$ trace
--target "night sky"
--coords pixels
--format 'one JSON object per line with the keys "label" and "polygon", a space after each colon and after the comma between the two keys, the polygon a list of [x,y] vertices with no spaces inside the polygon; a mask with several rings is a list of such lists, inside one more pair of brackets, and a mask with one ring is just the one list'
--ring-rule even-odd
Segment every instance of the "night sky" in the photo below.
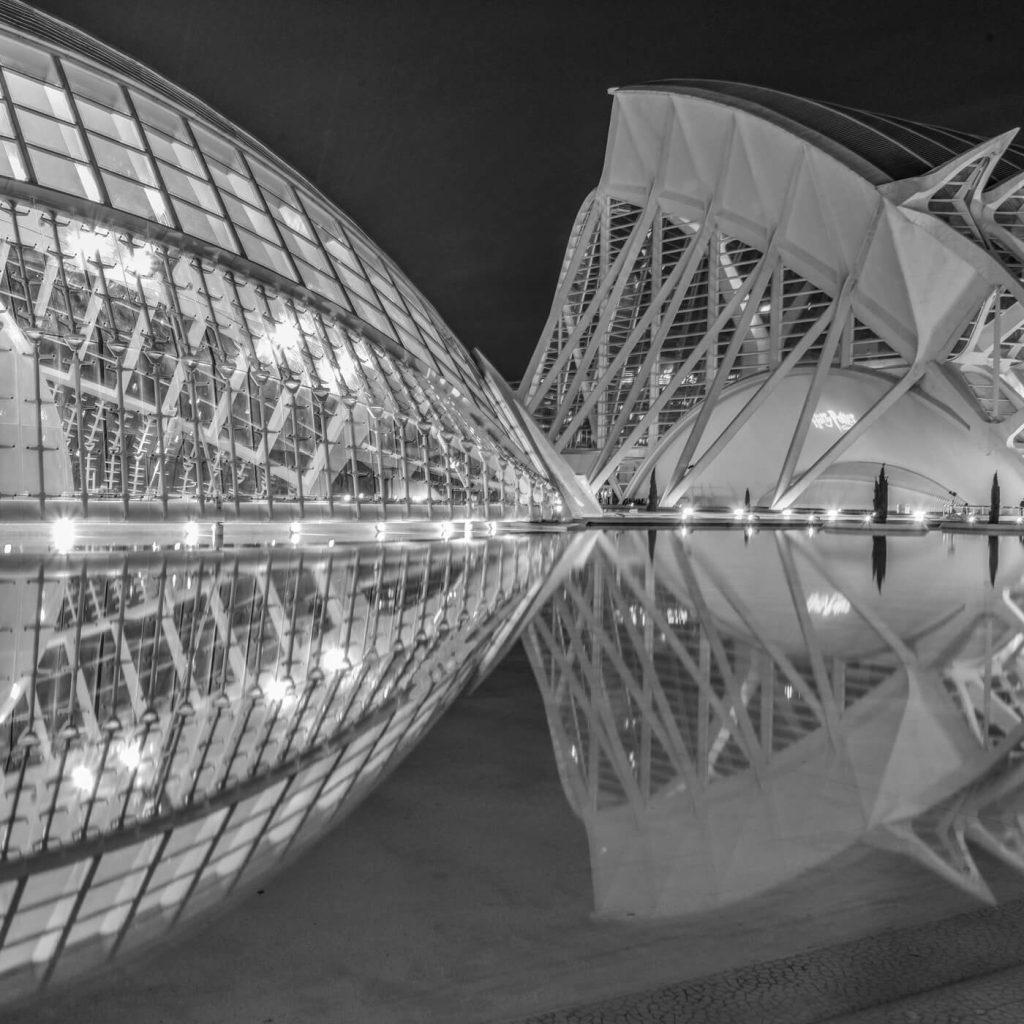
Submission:
{"label": "night sky", "polygon": [[41,0],[35,6],[61,17],[166,75],[266,143],[341,206],[392,256],[435,305],[465,345],[482,349],[511,380],[521,375],[546,316],[569,229],[580,204],[599,178],[610,109],[609,87],[672,77],[700,77],[747,81],[817,98],[989,134],[1024,124],[1024,0],[951,4],[906,2],[691,2],[420,0],[287,0]]}

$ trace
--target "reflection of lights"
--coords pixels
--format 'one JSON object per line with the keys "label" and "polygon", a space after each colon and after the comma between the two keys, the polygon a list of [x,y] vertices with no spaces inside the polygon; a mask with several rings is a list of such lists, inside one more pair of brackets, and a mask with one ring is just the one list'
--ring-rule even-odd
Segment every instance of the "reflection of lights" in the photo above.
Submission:
{"label": "reflection of lights", "polygon": [[744,517],[745,511],[744,507],[735,507],[733,513],[735,519],[740,520]]}
{"label": "reflection of lights", "polygon": [[126,273],[142,277],[149,277],[153,272],[153,266],[156,253],[154,248],[150,244],[145,244],[140,247],[124,251],[121,258],[122,265]]}
{"label": "reflection of lights", "polygon": [[343,502],[351,502],[352,498],[351,494],[345,494],[340,497]]}
{"label": "reflection of lights", "polygon": [[135,771],[139,768],[142,758],[141,750],[138,744],[125,742],[120,747],[117,753],[117,757],[123,767],[130,771]]}
{"label": "reflection of lights", "polygon": [[681,529],[681,536],[684,537],[688,536],[689,530],[688,532],[688,528],[684,525]]}
{"label": "reflection of lights", "polygon": [[915,522],[920,523],[924,523],[926,518],[926,514],[924,510],[918,509],[913,512],[913,518]]}
{"label": "reflection of lights", "polygon": [[292,522],[289,526],[289,540],[294,545],[298,544],[301,540],[302,536],[302,524],[297,522]]}
{"label": "reflection of lights", "polygon": [[189,547],[195,547],[199,541],[199,524],[191,520],[185,524],[183,535],[185,545]]}
{"label": "reflection of lights", "polygon": [[841,594],[837,592],[828,593],[814,592],[809,595],[806,600],[806,608],[809,613],[825,618],[848,614],[851,609],[849,601]]}
{"label": "reflection of lights", "polygon": [[833,522],[837,520],[839,515],[839,510],[836,508],[830,508],[827,512],[827,517],[829,521]]}
{"label": "reflection of lights", "polygon": [[3,546],[3,554],[10,554],[12,550],[12,544],[6,542]]}
{"label": "reflection of lights", "polygon": [[292,688],[290,683],[287,679],[275,678],[268,682],[264,688],[264,694],[269,701],[285,703],[292,695]]}
{"label": "reflection of lights", "polygon": [[100,232],[82,226],[76,229],[72,228],[68,230],[67,243],[70,249],[76,250],[87,259],[98,257],[110,260],[116,251],[116,243],[112,235]]}
{"label": "reflection of lights", "polygon": [[973,514],[971,514],[968,518],[968,522],[972,524],[976,522],[977,517]]}
{"label": "reflection of lights", "polygon": [[808,537],[813,538],[815,535],[815,531],[813,526],[809,526],[806,531]]}
{"label": "reflection of lights", "polygon": [[787,519],[791,518],[793,513],[791,509],[787,508],[782,511],[783,518]]}
{"label": "reflection of lights", "polygon": [[324,670],[331,672],[339,671],[345,667],[348,663],[347,655],[343,649],[336,647],[332,647],[324,651],[321,657],[321,664]]}
{"label": "reflection of lights", "polygon": [[864,523],[869,525],[872,521],[872,517],[873,518],[871,514],[866,514],[864,517]]}
{"label": "reflection of lights", "polygon": [[446,540],[450,539],[453,533],[453,526],[451,522],[445,522],[441,524],[440,531],[440,535],[442,539]]}
{"label": "reflection of lights", "polygon": [[288,350],[295,350],[299,348],[302,336],[298,328],[291,323],[283,322],[268,330],[267,335],[272,344],[279,349]]}
{"label": "reflection of lights", "polygon": [[692,506],[688,505],[683,507],[681,514],[683,520],[687,520],[693,516],[694,510]]}
{"label": "reflection of lights", "polygon": [[784,688],[784,693],[787,700],[791,700],[793,696],[793,686],[790,684],[786,684]]}
{"label": "reflection of lights", "polygon": [[76,526],[73,520],[65,518],[60,518],[53,523],[51,536],[53,545],[58,553],[67,553],[74,547],[76,539]]}
{"label": "reflection of lights", "polygon": [[74,767],[71,772],[71,782],[75,788],[84,793],[92,791],[95,785],[96,778],[92,770],[82,763]]}
{"label": "reflection of lights", "polygon": [[747,526],[744,531],[745,535],[748,539],[753,536],[753,527]]}

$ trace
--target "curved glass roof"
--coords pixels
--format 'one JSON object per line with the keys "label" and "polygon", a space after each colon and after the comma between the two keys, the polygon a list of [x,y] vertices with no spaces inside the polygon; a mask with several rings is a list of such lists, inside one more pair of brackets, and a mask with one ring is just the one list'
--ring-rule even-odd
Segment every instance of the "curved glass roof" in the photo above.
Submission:
{"label": "curved glass roof", "polygon": [[[809,99],[756,85],[703,79],[670,79],[629,88],[644,89],[655,88],[718,100],[760,115],[797,135],[808,138],[876,184],[923,175],[986,139],[982,136]],[[994,184],[1024,169],[1024,145],[1010,145],[990,179]]]}
{"label": "curved glass roof", "polygon": [[478,401],[487,404],[476,368],[431,305],[367,236],[315,188],[258,142],[195,98],[134,61],[81,32],[16,0],[0,0],[0,190],[15,198],[39,199],[56,192],[70,199],[61,209],[127,227],[155,238],[180,236],[197,241],[193,249],[211,258],[261,267],[268,282],[327,302],[384,335],[448,379],[465,383]]}

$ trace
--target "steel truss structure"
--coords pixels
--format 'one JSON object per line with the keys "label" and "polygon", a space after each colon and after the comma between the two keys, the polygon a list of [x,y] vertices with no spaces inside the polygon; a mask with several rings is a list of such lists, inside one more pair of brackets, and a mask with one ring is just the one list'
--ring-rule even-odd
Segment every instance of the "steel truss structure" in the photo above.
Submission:
{"label": "steel truss structure", "polygon": [[267,869],[353,807],[416,743],[510,635],[554,565],[565,538],[549,536],[429,544],[247,552],[236,555],[102,554],[57,562],[5,559],[0,591],[7,629],[0,641],[15,679],[0,710],[0,969],[5,1000],[156,934],[230,894],[242,875]]}
{"label": "steel truss structure", "polygon": [[718,906],[770,888],[864,840],[909,855],[984,900],[993,898],[967,843],[968,839],[1024,872],[1024,830],[1021,807],[1024,770],[1024,708],[1019,687],[1024,667],[1024,593],[1017,545],[990,587],[982,574],[982,545],[953,553],[936,588],[935,547],[903,553],[886,579],[893,617],[880,612],[866,566],[848,561],[849,550],[778,533],[737,552],[735,536],[658,534],[656,553],[640,533],[579,539],[594,549],[526,628],[525,642],[543,697],[566,798],[588,829],[597,913],[662,916]]}
{"label": "steel truss structure", "polygon": [[735,501],[749,488],[755,503],[780,509],[802,502],[870,505],[869,479],[883,462],[894,468],[897,491],[943,500],[950,489],[982,500],[994,470],[1024,492],[1024,470],[1017,450],[1024,422],[1021,346],[1024,326],[1024,151],[1012,146],[1013,131],[990,140],[729,83],[680,81],[615,91],[606,161],[600,184],[584,203],[573,227],[551,311],[519,394],[543,431],[596,492],[630,498],[645,495],[652,473],[667,505],[686,500]]}
{"label": "steel truss structure", "polygon": [[0,8],[0,366],[11,384],[0,398],[0,501],[47,516],[47,504],[89,515],[274,515],[335,515],[353,518],[514,518],[552,514],[554,492],[534,444],[494,383],[487,380],[426,300],[352,221],[264,147],[191,97],[119,53],[15,0],[4,0]]}

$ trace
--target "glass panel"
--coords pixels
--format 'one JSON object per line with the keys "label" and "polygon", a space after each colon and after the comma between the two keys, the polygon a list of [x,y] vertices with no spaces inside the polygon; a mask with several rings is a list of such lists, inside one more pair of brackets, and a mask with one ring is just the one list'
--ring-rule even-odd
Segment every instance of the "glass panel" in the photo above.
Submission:
{"label": "glass panel", "polygon": [[24,181],[29,178],[24,165],[19,147],[13,142],[3,141],[0,145],[0,175]]}
{"label": "glass panel", "polygon": [[85,97],[126,114],[129,109],[120,85],[109,78],[98,75],[65,59],[62,64],[72,91],[77,97]]}
{"label": "glass panel", "polygon": [[257,160],[250,159],[250,166],[255,177],[260,184],[278,197],[289,200],[291,191],[284,179]]}
{"label": "glass panel", "polygon": [[205,177],[201,163],[193,148],[186,144],[168,139],[153,131],[147,131],[146,135],[154,154],[162,161],[200,177]]}
{"label": "glass panel", "polygon": [[149,159],[142,153],[93,136],[91,140],[94,153],[99,164],[103,167],[117,172],[151,186],[157,186],[157,180]]}
{"label": "glass panel", "polygon": [[18,112],[18,119],[24,138],[28,143],[41,146],[78,160],[87,160],[86,153],[78,130],[72,126],[23,110]]}
{"label": "glass panel", "polygon": [[173,221],[162,194],[157,188],[144,187],[113,174],[104,172],[102,176],[107,188],[112,206],[169,226],[173,226]]}
{"label": "glass panel", "polygon": [[78,100],[78,107],[82,121],[89,130],[128,144],[138,149],[143,149],[143,144],[139,130],[135,122],[128,117],[112,112],[83,100]]}
{"label": "glass panel", "polygon": [[277,238],[273,224],[267,215],[237,200],[229,194],[221,194],[226,208],[233,222],[238,226],[250,229],[268,240],[276,242]]}
{"label": "glass panel", "polygon": [[101,200],[100,193],[90,168],[83,164],[76,163],[30,147],[29,154],[39,183],[68,193],[81,196],[97,202]]}
{"label": "glass panel", "polygon": [[237,228],[239,236],[245,247],[247,256],[254,261],[275,271],[291,280],[296,280],[282,249],[270,244],[257,236],[241,228]]}
{"label": "glass panel", "polygon": [[181,141],[188,141],[188,135],[181,118],[174,112],[166,107],[131,89],[131,97],[139,117],[146,125],[156,128],[168,135]]}
{"label": "glass panel", "polygon": [[16,136],[6,104],[0,103],[0,133],[10,138],[16,138]]}
{"label": "glass panel", "polygon": [[248,177],[242,160],[236,148],[228,142],[208,131],[199,125],[193,124],[193,131],[196,141],[206,156],[212,158],[232,170],[240,172]]}
{"label": "glass panel", "polygon": [[0,63],[6,68],[12,68],[23,72],[43,81],[54,83],[58,81],[56,67],[48,54],[37,46],[23,44],[8,36],[0,37]]}
{"label": "glass panel", "polygon": [[260,199],[252,182],[241,174],[231,171],[214,161],[210,161],[209,168],[213,179],[221,188],[237,196],[251,205],[260,206]]}
{"label": "glass panel", "polygon": [[183,201],[175,199],[173,204],[182,228],[186,232],[205,239],[233,252],[238,252],[237,247],[226,224],[221,218],[209,215]]}
{"label": "glass panel", "polygon": [[63,91],[50,85],[43,84],[8,70],[4,72],[9,91],[15,103],[47,113],[69,122],[73,120],[69,103]]}
{"label": "glass panel", "polygon": [[186,174],[161,162],[161,171],[166,187],[172,194],[202,207],[211,212],[220,213],[216,195],[212,187],[205,182]]}

